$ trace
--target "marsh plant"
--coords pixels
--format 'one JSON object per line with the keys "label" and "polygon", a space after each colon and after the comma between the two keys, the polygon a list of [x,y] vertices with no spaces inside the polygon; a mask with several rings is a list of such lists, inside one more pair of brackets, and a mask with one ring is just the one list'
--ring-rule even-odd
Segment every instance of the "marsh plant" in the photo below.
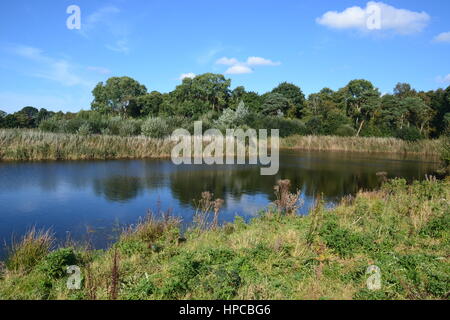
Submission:
{"label": "marsh plant", "polygon": [[11,246],[9,249],[9,257],[6,262],[6,266],[8,270],[12,270],[20,273],[24,273],[28,272],[40,262],[43,258],[47,256],[54,245],[55,240],[53,233],[49,230],[37,230],[34,227],[28,231],[21,239],[17,240],[13,238]]}
{"label": "marsh plant", "polygon": [[303,205],[301,198],[300,200],[301,191],[297,189],[296,193],[290,193],[291,185],[290,180],[285,180],[279,180],[276,186],[274,186],[274,191],[276,198],[274,202],[276,209],[279,214],[288,215],[293,215],[298,213],[298,209]]}
{"label": "marsh plant", "polygon": [[194,201],[196,208],[193,221],[194,222],[194,226],[200,230],[204,230],[215,229],[219,226],[219,214],[222,207],[224,203],[224,200],[219,198],[213,200],[213,194],[207,191],[201,193],[201,199],[197,201]]}

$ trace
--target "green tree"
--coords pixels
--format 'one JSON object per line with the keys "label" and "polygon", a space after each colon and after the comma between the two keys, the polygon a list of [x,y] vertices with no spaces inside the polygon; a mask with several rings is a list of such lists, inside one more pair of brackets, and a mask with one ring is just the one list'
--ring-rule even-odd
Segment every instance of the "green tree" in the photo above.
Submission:
{"label": "green tree", "polygon": [[194,78],[185,78],[182,83],[171,93],[178,105],[184,105],[179,109],[189,111],[190,113],[194,112],[197,113],[198,108],[194,106],[197,104],[202,107],[207,107],[214,111],[221,111],[227,107],[229,101],[231,80],[227,79],[221,74],[206,73],[206,74],[199,75]]}
{"label": "green tree", "polygon": [[378,124],[386,126],[392,130],[392,132],[399,128],[403,128],[404,125],[406,125],[408,113],[408,109],[405,105],[400,103],[400,100],[396,95],[387,94],[382,97],[381,102],[381,107],[380,112],[377,120]]}
{"label": "green tree", "polygon": [[318,93],[310,94],[306,103],[305,108],[303,113],[305,117],[320,116],[325,115],[332,111],[337,112],[339,111],[338,105],[337,105],[335,96],[336,96],[335,92],[328,88],[324,88]]}
{"label": "green tree", "polygon": [[164,100],[163,96],[160,92],[156,91],[152,91],[151,93],[138,97],[134,100],[138,108],[139,112],[142,116],[158,116],[161,110],[161,106],[162,106]]}
{"label": "green tree", "polygon": [[413,97],[417,95],[417,94],[416,90],[412,89],[411,85],[407,83],[397,83],[397,84],[394,88],[394,95],[401,99],[409,97]]}
{"label": "green tree", "polygon": [[105,84],[102,82],[98,83],[92,92],[94,99],[91,105],[92,110],[104,113],[119,113],[124,114],[128,105],[132,99],[146,94],[147,90],[146,87],[130,77],[112,77],[107,80]]}
{"label": "green tree", "polygon": [[261,107],[262,113],[265,115],[272,115],[272,116],[281,114],[285,115],[289,110],[292,106],[288,99],[286,98],[282,95],[278,93],[271,93],[267,95],[266,96],[263,104]]}
{"label": "green tree", "polygon": [[0,128],[4,128],[5,126],[4,120],[7,115],[8,114],[4,111],[0,110]]}
{"label": "green tree", "polygon": [[364,80],[352,80],[343,90],[345,98],[347,114],[349,116],[353,119],[357,130],[357,135],[358,137],[365,123],[371,120],[380,104],[380,94],[370,81]]}
{"label": "green tree", "polygon": [[450,86],[445,89],[439,89],[435,91],[428,92],[428,96],[430,97],[430,106],[434,113],[434,116],[431,122],[431,129],[433,137],[438,137],[446,132],[447,126],[445,120],[446,114],[450,113]]}
{"label": "green tree", "polygon": [[283,82],[273,89],[271,93],[276,94],[280,94],[286,98],[289,102],[290,106],[286,113],[287,116],[293,118],[298,117],[299,119],[302,115],[305,104],[305,97],[300,87],[288,82]]}
{"label": "green tree", "polygon": [[433,117],[433,110],[428,106],[425,103],[421,98],[415,97],[407,97],[401,101],[403,108],[408,110],[408,120],[410,124],[419,128],[420,133],[422,134],[424,133],[424,129],[428,128],[429,123]]}
{"label": "green tree", "polygon": [[7,114],[2,120],[2,126],[5,128],[16,128],[20,127],[20,122],[15,114]]}
{"label": "green tree", "polygon": [[41,108],[36,116],[36,126],[38,126],[41,121],[48,119],[53,116],[54,112],[48,111],[47,109],[43,108]]}
{"label": "green tree", "polygon": [[23,128],[32,128],[37,126],[38,122],[37,123],[37,118],[39,111],[37,108],[29,106],[23,108],[19,111],[15,113],[14,114],[15,117],[17,122],[16,126]]}
{"label": "green tree", "polygon": [[244,86],[239,86],[237,87],[231,91],[231,101],[233,106],[238,106],[241,101],[243,101],[243,97],[246,95],[246,91]]}

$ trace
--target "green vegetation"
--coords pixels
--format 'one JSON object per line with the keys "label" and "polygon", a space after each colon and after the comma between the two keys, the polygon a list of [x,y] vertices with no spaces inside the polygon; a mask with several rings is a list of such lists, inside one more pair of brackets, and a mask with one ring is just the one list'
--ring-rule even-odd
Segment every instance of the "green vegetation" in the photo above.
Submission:
{"label": "green vegetation", "polygon": [[[158,218],[151,214],[135,227],[126,229],[112,249],[95,251],[71,246],[51,251],[34,232],[15,245],[4,270],[0,272],[0,299],[448,299],[450,291],[450,267],[448,253],[450,249],[450,180],[439,181],[432,178],[409,185],[402,179],[387,181],[378,192],[359,192],[355,197],[346,197],[333,209],[326,209],[319,198],[309,216],[303,217],[291,213],[298,204],[298,193],[291,194],[288,190],[290,181],[281,181],[275,189],[277,200],[274,205],[246,224],[240,217],[233,222],[219,227],[216,222],[222,203],[219,199],[214,201],[210,193],[204,193],[199,201],[195,224],[180,236],[180,221],[167,215]],[[68,290],[66,284],[68,277],[63,271],[65,267],[74,264],[80,266],[83,277],[81,290]],[[371,264],[381,268],[382,290],[368,291],[366,270]]]}
{"label": "green vegetation", "polygon": [[[10,114],[0,111],[0,127],[7,130],[0,130],[0,160],[61,160],[169,157],[171,144],[167,139],[175,129],[182,128],[193,133],[195,121],[202,120],[204,130],[217,128],[223,131],[229,128],[279,129],[283,147],[310,150],[407,153],[437,156],[450,130],[450,89],[425,92],[417,92],[408,84],[398,84],[394,89],[394,94],[381,95],[371,82],[364,80],[352,80],[346,86],[336,91],[326,88],[305,98],[301,88],[293,84],[283,82],[271,91],[260,95],[254,92],[248,92],[241,86],[231,90],[231,81],[222,75],[207,73],[191,79],[187,78],[170,93],[148,92],[146,87],[130,77],[114,77],[94,87],[91,110],[76,113],[50,112],[45,109],[26,107],[16,113]],[[16,129],[34,129],[37,131],[17,131]]]}
{"label": "green vegetation", "polygon": [[0,111],[0,128],[39,128],[44,131],[58,133],[99,134],[129,136],[144,134],[157,138],[168,136],[176,128],[192,129],[194,120],[204,121],[204,129],[215,127],[280,129],[283,137],[294,135],[324,135],[378,137],[394,137],[408,141],[415,141],[427,138],[437,138],[447,134],[450,122],[450,88],[419,93],[406,83],[398,83],[393,94],[381,95],[379,91],[369,80],[352,80],[344,87],[336,91],[326,88],[306,98],[300,87],[290,83],[282,83],[269,92],[262,94],[247,91],[241,86],[231,90],[231,81],[220,74],[205,73],[192,79],[187,78],[170,93],[148,92],[147,88],[132,78],[126,77],[114,77],[98,84],[92,91],[94,98],[91,104],[91,110],[76,113],[50,112],[45,109],[26,107],[16,113],[10,114]]}

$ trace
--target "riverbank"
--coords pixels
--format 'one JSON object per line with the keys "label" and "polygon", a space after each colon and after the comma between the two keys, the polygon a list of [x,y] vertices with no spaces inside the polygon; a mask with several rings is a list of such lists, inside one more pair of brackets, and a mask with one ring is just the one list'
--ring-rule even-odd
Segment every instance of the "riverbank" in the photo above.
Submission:
{"label": "riverbank", "polygon": [[[52,133],[48,133],[36,130],[14,129],[0,130],[0,161],[30,161],[53,160],[96,160],[119,159],[162,158],[169,158],[174,143],[167,139],[154,139],[141,136],[134,136],[128,137],[101,135],[83,135]],[[438,157],[440,140],[425,140],[414,142],[408,142],[393,138],[336,137],[332,136],[292,136],[280,139],[280,148],[285,149],[293,149],[317,151],[331,151],[377,153],[393,153],[405,155],[418,155],[426,157]]]}
{"label": "riverbank", "polygon": [[[150,215],[144,221],[122,233],[119,240],[111,249],[94,251],[71,244],[51,252],[53,240],[50,233],[31,233],[15,246],[0,275],[0,299],[448,299],[450,291],[450,181],[429,180],[408,185],[404,180],[388,181],[379,191],[360,193],[355,198],[344,198],[334,209],[326,209],[319,201],[309,215],[304,217],[289,214],[295,207],[292,201],[279,201],[278,207],[267,210],[247,224],[237,217],[234,223],[218,227],[213,216],[220,213],[221,201],[213,201],[207,194],[203,194],[202,203],[207,205],[211,220],[207,220],[200,209],[195,224],[180,237],[180,222],[168,216],[158,219]],[[82,281],[80,290],[68,290],[65,269],[68,264],[80,266]],[[381,290],[368,291],[366,269],[372,265],[379,266],[381,273]],[[280,199],[296,199],[281,186]]]}

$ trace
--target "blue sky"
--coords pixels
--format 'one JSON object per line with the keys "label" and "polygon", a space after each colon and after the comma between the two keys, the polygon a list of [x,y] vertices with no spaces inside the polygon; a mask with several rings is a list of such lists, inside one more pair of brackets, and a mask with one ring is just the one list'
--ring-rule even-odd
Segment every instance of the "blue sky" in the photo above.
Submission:
{"label": "blue sky", "polygon": [[[368,1],[332,0],[230,0],[226,1],[198,0],[116,0],[106,1],[84,0],[47,0],[33,1],[16,0],[0,2],[0,110],[14,112],[27,105],[53,110],[76,111],[90,108],[91,91],[97,82],[105,80],[109,77],[127,75],[146,85],[148,90],[171,91],[180,81],[181,76],[208,72],[225,73],[232,81],[232,88],[243,84],[247,89],[262,93],[271,89],[283,81],[295,82],[307,95],[324,87],[341,88],[352,79],[363,78],[370,80],[384,93],[389,93],[397,82],[410,82],[416,89],[427,90],[450,86],[450,2],[439,0],[387,0],[375,3],[380,9],[380,23],[376,30],[367,29]],[[67,15],[66,10],[69,5],[78,5],[81,11],[81,30],[69,30],[66,25]]]}

